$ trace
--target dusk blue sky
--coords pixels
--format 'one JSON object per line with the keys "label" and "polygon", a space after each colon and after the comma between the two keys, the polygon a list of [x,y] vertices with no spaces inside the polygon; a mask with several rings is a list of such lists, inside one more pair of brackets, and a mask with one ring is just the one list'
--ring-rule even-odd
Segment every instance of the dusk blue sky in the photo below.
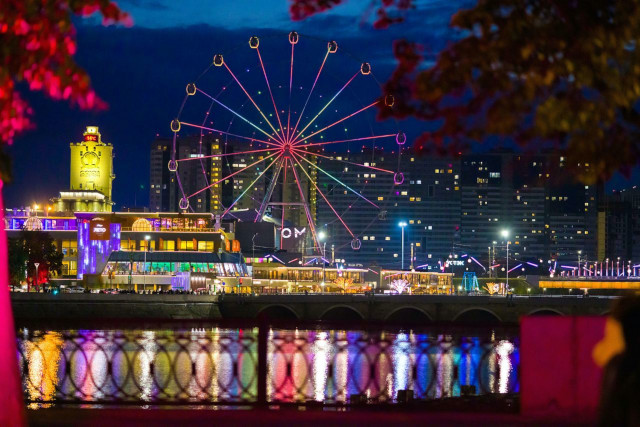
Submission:
{"label": "dusk blue sky", "polygon": [[[114,201],[117,209],[135,204],[146,205],[148,201],[149,148],[156,135],[169,136],[168,124],[182,101],[185,85],[204,69],[215,52],[229,50],[246,44],[250,35],[285,37],[289,31],[294,30],[305,36],[328,40],[333,39],[354,56],[371,62],[377,78],[384,82],[395,65],[392,53],[392,40],[403,37],[425,44],[427,60],[425,65],[457,35],[447,27],[451,17],[459,8],[472,6],[475,1],[420,0],[405,23],[382,30],[374,30],[366,14],[371,1],[348,1],[332,10],[300,22],[291,22],[288,13],[288,0],[238,0],[222,1],[200,0],[123,0],[118,4],[132,15],[134,24],[131,28],[101,26],[98,18],[78,19],[78,51],[76,59],[90,74],[94,88],[109,105],[109,110],[102,112],[81,111],[63,102],[55,102],[38,93],[23,92],[33,107],[36,128],[19,136],[10,150],[14,164],[14,181],[6,189],[7,207],[20,206],[36,202],[44,202],[69,186],[69,142],[79,141],[86,125],[99,125],[104,140],[114,145],[115,161]],[[402,124],[410,137],[425,129],[427,125],[410,121]],[[640,180],[635,175],[629,183],[618,177],[611,186],[618,188]],[[307,52],[300,60],[315,61],[316,57]],[[267,54],[278,56],[280,52],[266,50]]]}

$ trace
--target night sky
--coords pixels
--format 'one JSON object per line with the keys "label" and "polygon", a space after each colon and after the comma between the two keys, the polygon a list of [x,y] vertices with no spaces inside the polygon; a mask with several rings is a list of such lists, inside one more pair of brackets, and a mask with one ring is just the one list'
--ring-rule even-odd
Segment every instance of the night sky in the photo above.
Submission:
{"label": "night sky", "polygon": [[[144,205],[148,204],[149,152],[150,144],[157,135],[170,137],[169,124],[183,100],[185,86],[209,64],[214,53],[245,47],[250,36],[282,36],[285,40],[288,32],[294,30],[305,36],[338,41],[341,48],[371,63],[377,78],[384,82],[395,66],[392,51],[393,39],[404,37],[424,44],[426,58],[432,58],[458,35],[447,27],[451,16],[459,8],[473,5],[473,1],[422,0],[404,23],[385,30],[374,30],[364,12],[370,1],[351,1],[331,11],[300,22],[292,22],[288,15],[288,2],[284,0],[245,0],[229,1],[191,0],[184,2],[165,0],[126,0],[118,4],[132,15],[135,24],[130,28],[101,26],[98,18],[76,20],[78,45],[77,62],[88,71],[97,92],[109,105],[109,110],[101,112],[81,111],[63,102],[55,102],[38,93],[22,91],[33,107],[36,128],[19,136],[10,150],[14,164],[14,181],[6,187],[6,203],[9,208],[48,200],[69,186],[69,143],[79,141],[86,125],[99,125],[104,141],[112,143],[116,157],[114,161],[116,177],[113,196],[117,210],[123,206]],[[425,124],[410,121],[400,124],[410,137],[428,128]],[[616,177],[608,187],[619,188],[640,182],[640,174],[636,172],[630,180]],[[267,48],[262,54],[270,58],[287,55]]]}

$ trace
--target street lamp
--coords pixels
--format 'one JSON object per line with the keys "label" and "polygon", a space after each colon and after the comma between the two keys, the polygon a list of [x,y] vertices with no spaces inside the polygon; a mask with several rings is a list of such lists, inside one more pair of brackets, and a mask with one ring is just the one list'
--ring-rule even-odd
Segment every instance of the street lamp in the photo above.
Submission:
{"label": "street lamp", "polygon": [[578,256],[578,276],[580,276],[581,258],[582,250],[578,250],[577,252]]}
{"label": "street lamp", "polygon": [[400,226],[402,230],[401,247],[401,270],[405,269],[404,268],[404,230],[407,225],[407,221],[400,221],[398,225]]}
{"label": "street lamp", "polygon": [[318,234],[318,238],[319,242],[323,242],[322,257],[322,283],[321,281],[322,292],[324,292],[325,280],[325,262],[326,256],[325,258],[326,248],[326,239],[327,235],[324,231],[320,231]]}
{"label": "street lamp", "polygon": [[255,258],[255,237],[260,233],[255,233],[252,238],[252,265],[253,265]]}
{"label": "street lamp", "polygon": [[146,258],[149,246],[149,243],[151,236],[147,235],[145,237],[146,244],[145,245],[144,259],[143,280],[143,294],[146,290],[146,275],[147,269],[146,262]]}
{"label": "street lamp", "polygon": [[34,263],[35,269],[35,275],[34,286],[36,287],[36,291],[39,292],[38,283],[38,268],[40,264],[41,263],[36,262]]}
{"label": "street lamp", "polygon": [[509,230],[505,229],[504,228],[501,232],[502,237],[506,239],[506,286],[507,290],[509,288],[508,283],[509,285],[509,263],[508,265],[509,259],[509,239],[508,241],[509,234]]}

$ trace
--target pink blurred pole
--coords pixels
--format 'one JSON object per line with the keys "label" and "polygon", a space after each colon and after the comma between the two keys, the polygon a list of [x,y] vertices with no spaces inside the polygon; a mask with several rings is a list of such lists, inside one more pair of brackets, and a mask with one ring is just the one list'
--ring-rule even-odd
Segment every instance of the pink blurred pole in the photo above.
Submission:
{"label": "pink blurred pole", "polygon": [[[25,425],[24,411],[22,390],[19,375],[16,339],[9,292],[8,254],[6,233],[4,227],[0,227],[0,385],[0,426],[21,426]],[[4,183],[0,180],[0,223],[4,225],[4,204],[1,191]]]}

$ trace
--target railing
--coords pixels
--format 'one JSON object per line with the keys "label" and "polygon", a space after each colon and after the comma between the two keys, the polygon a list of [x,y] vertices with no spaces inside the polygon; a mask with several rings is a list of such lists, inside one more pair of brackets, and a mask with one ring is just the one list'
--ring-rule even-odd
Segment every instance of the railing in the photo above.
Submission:
{"label": "railing", "polygon": [[517,340],[485,340],[475,337],[407,333],[291,330],[252,327],[248,329],[194,329],[188,332],[154,331],[20,331],[18,337],[18,353],[26,403],[33,408],[72,403],[81,404],[186,405],[259,405],[303,402],[328,405],[378,404],[404,402],[411,399],[426,400],[470,394],[509,393],[518,392],[519,354]]}

